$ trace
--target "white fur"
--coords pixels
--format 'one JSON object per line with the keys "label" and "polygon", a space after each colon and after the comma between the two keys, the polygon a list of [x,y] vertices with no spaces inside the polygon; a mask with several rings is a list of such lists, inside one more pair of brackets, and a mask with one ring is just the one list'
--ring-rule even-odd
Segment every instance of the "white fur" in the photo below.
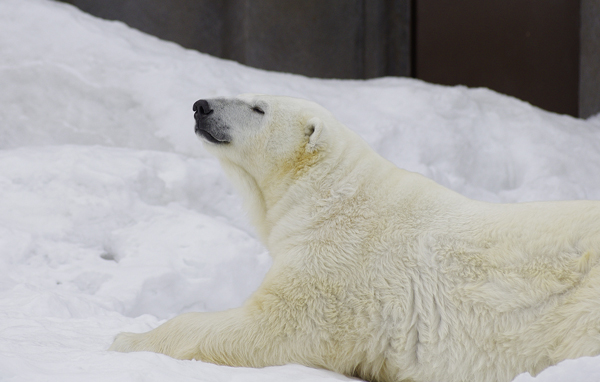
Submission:
{"label": "white fur", "polygon": [[[534,374],[564,359],[600,354],[600,202],[588,201],[492,204],[470,200],[422,176],[399,169],[372,151],[360,138],[333,118],[327,111],[309,101],[280,97],[245,95],[229,101],[219,100],[224,106],[214,112],[224,114],[233,140],[228,145],[205,143],[206,148],[216,155],[243,195],[251,218],[275,262],[261,286],[241,308],[217,313],[191,313],[178,316],[150,332],[141,334],[124,333],[118,336],[110,350],[161,352],[180,359],[196,359],[225,365],[258,367],[297,363],[379,381],[509,381],[522,371]],[[260,103],[264,116],[254,115],[250,107]]]}

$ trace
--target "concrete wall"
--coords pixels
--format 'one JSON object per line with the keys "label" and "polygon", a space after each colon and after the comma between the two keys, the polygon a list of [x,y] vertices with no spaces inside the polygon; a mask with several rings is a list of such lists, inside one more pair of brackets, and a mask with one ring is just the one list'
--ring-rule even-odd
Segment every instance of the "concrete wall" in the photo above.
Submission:
{"label": "concrete wall", "polygon": [[580,58],[579,104],[579,116],[585,118],[600,113],[600,1],[596,0],[581,0],[581,27],[580,31],[581,35],[580,49],[581,53]]}
{"label": "concrete wall", "polygon": [[418,0],[416,8],[416,58],[415,71],[416,77],[430,82],[448,85],[465,85],[471,87],[486,87],[521,99],[546,110],[578,116],[580,13],[579,3],[575,0],[459,0]]}
{"label": "concrete wall", "polygon": [[400,76],[410,76],[410,0],[180,0],[64,0],[91,14],[107,19],[120,20],[135,28],[192,49],[259,68],[325,78],[371,78],[389,75]]}
{"label": "concrete wall", "polygon": [[120,20],[132,27],[166,40],[175,42],[187,48],[199,50],[212,55],[221,57],[223,53],[223,31],[225,27],[225,21],[223,15],[226,8],[226,2],[209,0],[62,0],[76,6],[82,10],[95,16],[111,20]]}
{"label": "concrete wall", "polygon": [[135,28],[192,49],[259,68],[325,78],[370,78],[384,76],[412,76],[436,83],[452,85],[485,86],[517,97],[551,111],[586,117],[600,112],[600,0],[501,0],[493,1],[471,0],[142,0],[62,0],[98,17],[122,21]]}

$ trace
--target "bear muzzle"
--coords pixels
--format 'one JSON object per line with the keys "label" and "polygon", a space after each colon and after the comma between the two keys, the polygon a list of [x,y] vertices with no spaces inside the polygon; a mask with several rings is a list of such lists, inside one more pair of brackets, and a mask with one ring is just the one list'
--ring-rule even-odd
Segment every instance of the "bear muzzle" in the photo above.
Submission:
{"label": "bear muzzle", "polygon": [[215,113],[214,112],[207,100],[199,100],[194,103],[193,107],[195,123],[195,133],[209,142],[217,144],[230,143],[230,138],[223,128],[219,127],[214,118],[208,118]]}

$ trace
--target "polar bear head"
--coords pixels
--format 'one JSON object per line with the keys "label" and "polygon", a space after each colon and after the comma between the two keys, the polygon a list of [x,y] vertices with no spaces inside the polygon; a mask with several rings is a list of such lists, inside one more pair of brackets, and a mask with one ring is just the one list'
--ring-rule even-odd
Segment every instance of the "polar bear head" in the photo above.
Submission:
{"label": "polar bear head", "polygon": [[206,149],[220,159],[223,165],[229,164],[241,167],[259,183],[267,180],[272,183],[277,177],[282,178],[292,174],[297,174],[321,157],[330,145],[329,138],[333,137],[330,131],[339,124],[327,110],[312,102],[296,98],[250,94],[246,94],[231,98],[220,98],[200,100],[193,105],[196,134],[203,139]]}
{"label": "polar bear head", "polygon": [[243,164],[259,150],[275,160],[281,160],[289,154],[302,150],[310,153],[325,145],[324,122],[334,120],[327,110],[310,101],[288,97],[251,94],[244,94],[233,98],[217,98],[197,101],[193,107],[196,122],[195,131],[198,136],[204,139],[206,148],[220,158],[224,156],[233,160],[237,157],[244,156]]}
{"label": "polar bear head", "polygon": [[[292,184],[307,184],[307,178],[315,177],[315,172],[327,171],[327,163],[333,163],[340,152],[345,149],[344,141],[351,132],[335,119],[330,112],[315,103],[297,98],[249,94],[245,94],[232,98],[199,99],[193,106],[195,121],[195,132],[204,142],[205,148],[219,159],[223,168],[242,194],[250,214],[260,217],[265,215],[269,206],[275,204]],[[255,225],[262,224],[255,220]]]}

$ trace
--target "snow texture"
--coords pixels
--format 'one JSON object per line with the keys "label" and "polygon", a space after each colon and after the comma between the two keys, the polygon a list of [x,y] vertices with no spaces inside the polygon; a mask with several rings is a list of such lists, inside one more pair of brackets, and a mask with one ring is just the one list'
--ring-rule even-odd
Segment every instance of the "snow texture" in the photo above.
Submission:
{"label": "snow texture", "polygon": [[[153,353],[120,354],[106,351],[118,331],[147,331],[169,318],[186,311],[216,311],[238,306],[257,288],[270,265],[270,258],[246,220],[239,200],[215,159],[207,155],[193,131],[192,103],[198,99],[252,92],[303,97],[320,103],[351,128],[358,132],[374,149],[400,167],[421,173],[471,198],[495,202],[570,199],[600,199],[600,116],[582,120],[543,111],[519,100],[484,89],[438,86],[407,78],[385,78],[366,81],[321,80],[254,69],[189,50],[141,33],[121,23],[96,19],[68,5],[45,0],[1,0],[0,11],[0,381],[341,381],[350,379],[330,372],[294,365],[256,369],[233,368],[192,361],[181,361]],[[600,357],[585,357],[550,367],[535,378],[523,373],[516,382],[600,381]]]}

